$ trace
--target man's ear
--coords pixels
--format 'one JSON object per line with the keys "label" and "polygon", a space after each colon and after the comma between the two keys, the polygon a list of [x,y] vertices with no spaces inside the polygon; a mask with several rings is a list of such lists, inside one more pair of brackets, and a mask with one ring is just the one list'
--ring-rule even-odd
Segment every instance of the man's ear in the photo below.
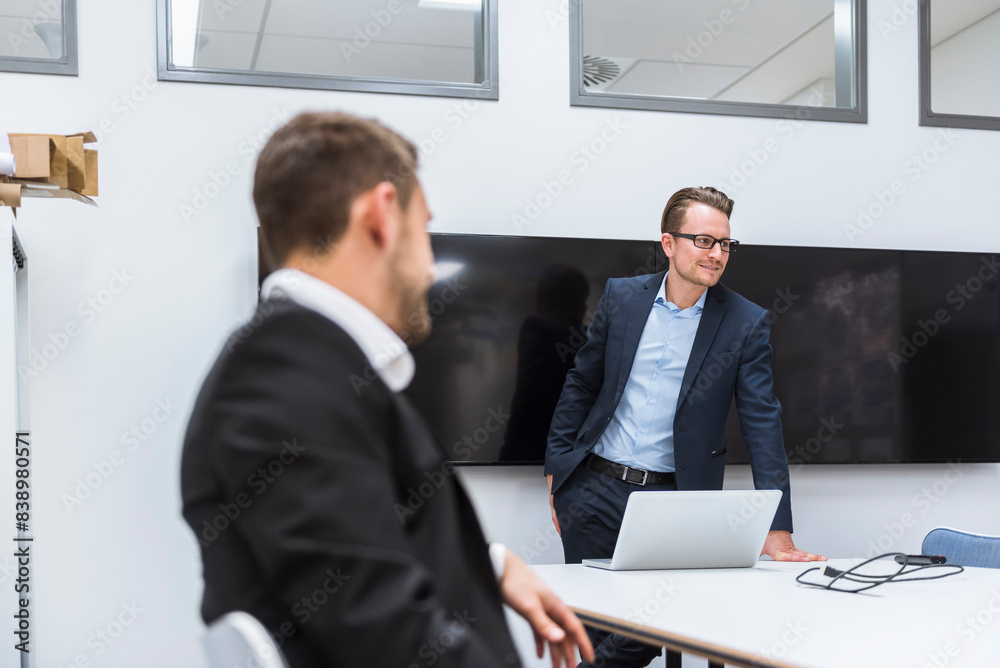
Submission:
{"label": "man's ear", "polygon": [[400,221],[398,213],[398,194],[396,186],[385,180],[357,198],[352,206],[351,215],[363,229],[365,234],[378,248],[385,248],[394,244],[400,229]]}
{"label": "man's ear", "polygon": [[661,234],[661,245],[665,255],[669,258],[673,256],[675,239],[672,234],[666,233]]}

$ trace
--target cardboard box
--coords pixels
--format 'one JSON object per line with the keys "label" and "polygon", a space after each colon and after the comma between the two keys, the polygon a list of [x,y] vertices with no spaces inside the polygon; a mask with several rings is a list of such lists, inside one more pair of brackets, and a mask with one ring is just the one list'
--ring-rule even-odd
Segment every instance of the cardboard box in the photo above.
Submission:
{"label": "cardboard box", "polygon": [[16,208],[20,206],[21,198],[21,185],[9,183],[4,180],[0,182],[0,206],[4,206]]}
{"label": "cardboard box", "polygon": [[85,187],[85,168],[84,147],[82,137],[76,136],[65,137],[66,141],[67,177],[67,188],[79,191]]}
{"label": "cardboard box", "polygon": [[84,149],[84,161],[85,167],[84,171],[85,179],[85,186],[80,190],[80,194],[92,197],[99,195],[98,176],[98,157],[97,150],[93,149]]}
{"label": "cardboard box", "polygon": [[54,184],[46,184],[21,180],[13,180],[13,182],[21,187],[20,193],[22,200],[26,198],[69,199],[79,201],[92,206],[97,206],[95,202],[89,197],[72,190],[60,188]]}
{"label": "cardboard box", "polygon": [[68,198],[96,205],[90,197],[98,195],[99,191],[97,150],[85,148],[96,141],[96,137],[92,131],[67,135],[9,133],[11,149],[15,159],[15,172],[12,178],[4,182],[6,197],[1,198],[4,206],[18,206],[9,204],[7,200],[13,200],[13,186],[20,188],[20,197]]}
{"label": "cardboard box", "polygon": [[15,171],[14,176],[18,178],[48,178],[50,174],[50,142],[48,137],[14,135],[10,135],[11,150],[15,157]]}

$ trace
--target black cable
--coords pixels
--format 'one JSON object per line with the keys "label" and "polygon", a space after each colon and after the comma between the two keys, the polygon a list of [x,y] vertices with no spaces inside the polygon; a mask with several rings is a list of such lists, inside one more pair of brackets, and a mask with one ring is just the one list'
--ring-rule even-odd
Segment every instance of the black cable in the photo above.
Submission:
{"label": "black cable", "polygon": [[[796,582],[805,585],[824,589],[849,593],[858,593],[891,582],[904,582],[939,579],[960,573],[964,571],[963,566],[952,564],[934,564],[914,566],[908,570],[909,562],[908,555],[900,553],[886,553],[869,559],[843,571],[827,566],[823,567],[823,574],[832,577],[829,583],[822,583],[810,582],[803,580],[804,576],[813,571],[818,571],[821,567],[814,567],[807,570],[796,577]],[[873,575],[855,572],[859,569],[875,561],[888,557],[903,556],[898,569],[895,573],[884,575]],[[941,569],[939,568],[956,569],[939,575],[915,577],[903,577],[928,569]],[[859,588],[839,588],[834,586],[839,580],[846,580],[867,585]]]}

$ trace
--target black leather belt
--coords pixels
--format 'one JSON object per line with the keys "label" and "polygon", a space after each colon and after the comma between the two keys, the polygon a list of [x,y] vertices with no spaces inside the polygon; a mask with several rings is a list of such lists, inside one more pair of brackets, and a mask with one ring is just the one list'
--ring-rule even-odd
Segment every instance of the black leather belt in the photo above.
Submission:
{"label": "black leather belt", "polygon": [[667,484],[676,485],[675,472],[654,472],[619,464],[591,453],[588,467],[592,470],[626,482],[642,486],[649,485]]}

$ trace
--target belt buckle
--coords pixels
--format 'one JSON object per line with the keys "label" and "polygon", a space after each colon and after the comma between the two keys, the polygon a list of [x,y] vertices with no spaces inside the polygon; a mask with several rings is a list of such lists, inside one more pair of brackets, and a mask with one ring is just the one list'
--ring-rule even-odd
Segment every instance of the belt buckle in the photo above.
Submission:
{"label": "belt buckle", "polygon": [[[623,465],[623,474],[621,479],[626,482],[639,485],[644,487],[647,483],[649,471],[630,467]],[[634,482],[628,479],[628,473],[631,471],[642,471],[642,480]]]}

